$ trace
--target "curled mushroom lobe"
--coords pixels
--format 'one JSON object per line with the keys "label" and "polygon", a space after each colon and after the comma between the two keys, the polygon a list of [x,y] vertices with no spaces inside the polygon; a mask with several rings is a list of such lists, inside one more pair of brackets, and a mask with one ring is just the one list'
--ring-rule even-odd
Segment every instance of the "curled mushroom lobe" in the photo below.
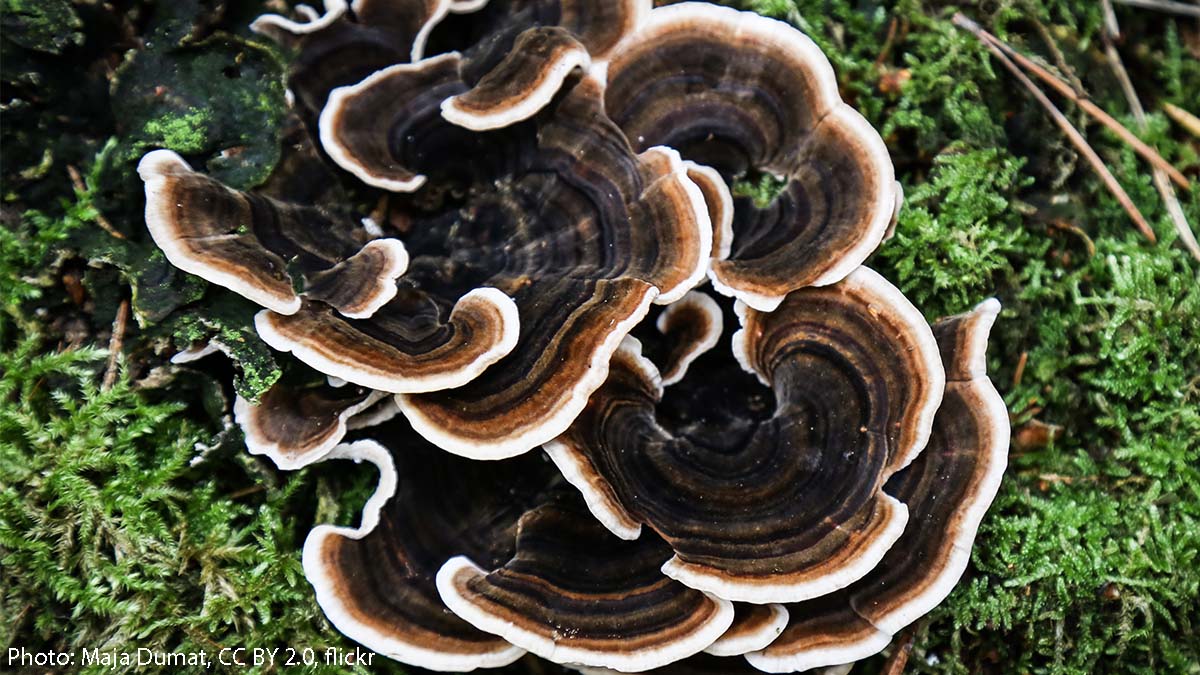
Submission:
{"label": "curled mushroom lobe", "polygon": [[995,496],[1007,462],[1010,431],[1006,406],[986,374],[985,353],[989,331],[999,311],[998,301],[988,300],[969,313],[941,320],[934,327],[947,377],[944,400],[936,415],[928,446],[909,466],[892,476],[883,490],[910,506],[910,526],[874,569],[863,578],[839,592],[813,602],[789,605],[789,623],[780,637],[767,648],[747,656],[753,665],[768,672],[788,672],[859,659],[877,652],[889,643],[891,636],[932,609],[947,596],[965,570],[979,523]]}
{"label": "curled mushroom lobe", "polygon": [[[753,603],[794,602],[823,595],[853,582],[872,569],[904,529],[908,517],[906,506],[882,490],[884,481],[924,446],[944,385],[944,374],[930,327],[894,287],[864,267],[837,285],[794,292],[772,313],[741,308],[742,330],[732,337],[732,349],[690,381],[686,376],[676,387],[688,395],[683,412],[662,415],[659,407],[679,405],[665,400],[656,368],[640,355],[638,344],[628,341],[609,369],[613,373],[569,431],[546,448],[601,518],[620,536],[637,536],[643,523],[670,542],[676,554],[663,567],[664,573],[688,585],[731,599]],[[754,393],[762,403],[752,406],[729,400],[729,388],[739,366],[750,371],[739,390]],[[714,370],[730,374],[712,382]]]}
{"label": "curled mushroom lobe", "polygon": [[[985,352],[998,301],[930,325],[897,288],[862,263],[895,225],[901,190],[880,135],[840,98],[833,68],[811,40],[784,23],[712,4],[642,0],[326,0],[322,12],[299,4],[290,15],[265,15],[251,25],[290,58],[288,152],[267,183],[248,192],[227,187],[167,149],[141,159],[148,233],[173,265],[258,305],[253,328],[284,365],[282,377],[255,400],[237,397],[233,411],[249,450],[288,470],[346,458],[376,466],[380,480],[356,527],[316,526],[304,545],[303,570],[336,629],[372,650],[420,668],[454,672],[506,666],[527,653],[588,673],[844,672],[944,599],[964,572],[978,525],[997,490],[1009,449],[1006,408],[986,375]],[[735,195],[732,181],[776,177],[780,190],[766,202]],[[183,368],[207,351],[184,351],[175,360]]]}
{"label": "curled mushroom lobe", "polygon": [[757,208],[749,198],[734,204],[731,238],[709,272],[715,289],[765,311],[774,308],[790,290],[836,282],[858,266],[879,244],[889,226],[896,202],[893,164],[878,133],[838,95],[837,82],[829,62],[810,39],[785,24],[750,13],[705,3],[687,2],[654,9],[640,27],[619,44],[607,69],[606,108],[636,146],[665,145],[679,149],[685,158],[712,167],[727,179],[750,173],[772,174],[785,179],[785,188],[766,208]]}

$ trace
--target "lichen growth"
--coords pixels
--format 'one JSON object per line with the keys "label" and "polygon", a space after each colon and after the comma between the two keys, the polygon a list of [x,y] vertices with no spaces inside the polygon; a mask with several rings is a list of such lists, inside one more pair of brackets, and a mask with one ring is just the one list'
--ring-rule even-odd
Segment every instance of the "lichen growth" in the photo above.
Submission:
{"label": "lichen growth", "polygon": [[0,0],[0,33],[4,38],[24,48],[57,55],[69,47],[83,43],[84,35],[79,31],[84,24],[68,0]]}
{"label": "lichen growth", "polygon": [[[126,126],[120,149],[114,154],[114,173],[127,174],[127,164],[134,164],[145,152],[164,147],[184,155],[227,184],[244,189],[262,183],[280,157],[279,137],[287,111],[283,82],[283,66],[268,48],[239,37],[219,34],[197,42],[192,33],[176,28],[173,32],[184,35],[179,46],[165,39],[154,40],[150,48],[132,53],[115,74],[113,84],[113,105],[119,121]],[[175,17],[175,22],[192,26],[182,17]]]}

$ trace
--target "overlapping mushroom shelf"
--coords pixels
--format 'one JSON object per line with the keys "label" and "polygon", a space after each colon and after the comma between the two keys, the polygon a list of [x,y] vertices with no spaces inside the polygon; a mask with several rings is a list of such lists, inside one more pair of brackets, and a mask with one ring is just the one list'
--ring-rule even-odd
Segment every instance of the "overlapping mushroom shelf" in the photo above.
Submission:
{"label": "overlapping mushroom shelf", "polygon": [[[930,326],[896,288],[863,264],[893,224],[901,196],[880,136],[840,98],[830,64],[811,41],[783,23],[709,4],[686,2],[652,9],[648,0],[328,0],[323,11],[260,17],[252,26],[293,54],[289,82],[297,125],[317,139],[321,153],[294,153],[281,164],[271,190],[240,192],[221,185],[167,150],[153,151],[141,160],[149,232],[173,264],[261,305],[254,324],[265,343],[303,363],[257,401],[237,399],[234,410],[250,450],[289,470],[333,459],[369,461],[381,477],[357,528],[317,526],[304,545],[304,569],[330,622],[362,645],[407,663],[447,672],[504,666],[527,652],[586,672],[721,673],[834,669],[881,651],[896,632],[936,606],[963,573],[978,524],[994,496],[1008,453],[1008,416],[985,371],[986,338],[1000,307],[994,300]],[[386,197],[381,219],[306,202],[304,187],[331,167]],[[768,174],[780,178],[783,190],[766,207],[731,195],[733,179]]]}

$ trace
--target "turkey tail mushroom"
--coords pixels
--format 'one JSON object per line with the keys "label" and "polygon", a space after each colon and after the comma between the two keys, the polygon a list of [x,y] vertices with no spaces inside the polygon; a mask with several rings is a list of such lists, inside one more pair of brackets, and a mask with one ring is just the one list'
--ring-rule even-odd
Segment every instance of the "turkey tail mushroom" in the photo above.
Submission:
{"label": "turkey tail mushroom", "polygon": [[[610,365],[610,375],[568,432],[545,448],[570,482],[580,489],[597,518],[621,537],[636,538],[643,523],[665,538],[675,552],[662,571],[687,585],[727,599],[754,603],[795,602],[833,592],[868,574],[902,533],[907,519],[906,505],[881,490],[885,480],[905,465],[924,447],[944,386],[944,373],[930,327],[897,290],[871,270],[862,268],[837,285],[794,291],[774,313],[741,308],[742,329],[731,340],[738,365],[762,383],[737,381],[732,357],[722,369],[710,363],[695,380],[685,379],[664,393],[655,367],[641,355],[638,343],[629,340]],[[672,396],[685,396],[690,417],[672,425],[669,410]],[[772,405],[749,405],[756,396]]]}
{"label": "turkey tail mushroom", "polygon": [[929,445],[909,466],[891,477],[883,490],[908,505],[911,524],[871,573],[832,597],[789,606],[791,621],[778,640],[762,651],[747,656],[756,667],[771,672],[784,672],[864,658],[885,648],[893,635],[932,609],[949,594],[965,570],[980,521],[996,495],[1007,461],[1010,431],[1007,408],[986,373],[985,353],[989,331],[999,312],[1000,304],[992,298],[968,313],[940,320],[933,326],[947,376],[946,392],[936,416]]}
{"label": "turkey tail mushroom", "polygon": [[810,39],[786,24],[754,14],[705,3],[687,2],[654,9],[636,32],[621,42],[607,70],[606,109],[636,147],[665,145],[678,149],[685,158],[717,169],[727,179],[752,171],[779,175],[787,181],[784,191],[765,210],[742,198],[733,207],[732,240],[716,250],[729,254],[714,261],[710,275],[715,289],[760,310],[770,311],[791,291],[804,286],[833,284],[854,270],[879,245],[891,221],[896,201],[893,164],[878,133],[839,97],[836,79],[827,59]]}
{"label": "turkey tail mushroom", "polygon": [[311,531],[304,545],[303,566],[325,615],[342,633],[373,650],[409,664],[440,671],[463,671],[504,666],[522,656],[524,650],[488,633],[480,631],[448,611],[437,594],[436,572],[448,560],[461,554],[494,565],[511,557],[518,519],[537,499],[553,476],[533,457],[486,465],[457,458],[431,446],[400,421],[386,426],[389,449],[374,441],[361,441],[336,447],[325,458],[372,462],[381,473],[380,485],[365,507],[359,528],[320,526]]}
{"label": "turkey tail mushroom", "polygon": [[616,538],[592,518],[577,496],[566,491],[525,514],[520,521],[514,559],[488,573],[466,557],[449,560],[438,573],[438,587],[444,602],[457,614],[484,631],[495,633],[541,657],[559,663],[605,667],[631,672],[653,669],[702,651],[728,629],[735,615],[731,603],[686,587],[663,576],[658,568],[672,553],[663,541],[649,536],[632,542]]}

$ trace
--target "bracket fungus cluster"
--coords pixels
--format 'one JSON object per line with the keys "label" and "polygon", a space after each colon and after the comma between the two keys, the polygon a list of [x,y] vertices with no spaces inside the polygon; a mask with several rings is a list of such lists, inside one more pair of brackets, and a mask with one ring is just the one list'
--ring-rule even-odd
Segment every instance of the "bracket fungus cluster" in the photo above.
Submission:
{"label": "bracket fungus cluster", "polygon": [[[234,411],[250,449],[289,470],[336,458],[370,461],[382,476],[357,528],[317,526],[304,547],[304,569],[329,620],[349,638],[406,663],[448,672],[502,666],[529,652],[585,672],[723,673],[844,668],[885,648],[893,635],[944,599],[965,568],[977,526],[996,492],[1009,449],[1007,414],[985,371],[986,338],[1000,307],[994,299],[930,326],[901,292],[862,263],[887,235],[901,197],[880,135],[840,98],[831,66],[810,39],[783,23],[711,4],[688,2],[653,8],[648,0],[328,0],[323,13],[301,6],[293,17],[263,16],[252,26],[293,54],[289,85],[296,116],[322,151],[294,162],[332,166],[386,197],[386,218],[375,220],[274,195],[231,190],[163,149],[142,159],[148,229],[171,263],[262,306],[254,322],[260,338],[324,379],[278,383],[258,401],[237,400]],[[784,188],[766,207],[732,195],[729,184],[747,173],[777,175]]]}

